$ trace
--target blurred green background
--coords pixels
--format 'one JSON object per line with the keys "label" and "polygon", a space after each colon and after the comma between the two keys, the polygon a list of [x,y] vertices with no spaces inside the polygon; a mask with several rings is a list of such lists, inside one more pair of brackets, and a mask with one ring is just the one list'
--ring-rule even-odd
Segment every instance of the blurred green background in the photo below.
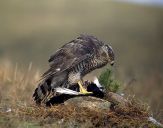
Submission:
{"label": "blurred green background", "polygon": [[125,88],[125,93],[135,95],[144,101],[150,104],[156,116],[162,117],[163,101],[163,51],[163,7],[159,6],[146,5],[142,5],[106,0],[38,0],[0,0],[0,62],[6,60],[10,60],[13,64],[18,63],[25,69],[31,61],[35,67],[40,69],[42,73],[48,68],[48,63],[47,61],[50,55],[59,47],[75,38],[80,34],[90,34],[111,45],[115,51],[116,61],[115,65],[113,69],[116,79],[119,79]]}

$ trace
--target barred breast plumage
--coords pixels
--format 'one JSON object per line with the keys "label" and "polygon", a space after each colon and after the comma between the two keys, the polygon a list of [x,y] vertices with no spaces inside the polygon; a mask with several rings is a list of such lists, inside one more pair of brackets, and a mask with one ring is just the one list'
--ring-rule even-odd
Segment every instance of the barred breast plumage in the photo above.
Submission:
{"label": "barred breast plumage", "polygon": [[92,71],[95,69],[99,68],[105,65],[106,63],[107,65],[107,61],[99,60],[94,57],[93,59],[93,57],[88,60],[85,60],[76,65],[72,70],[72,72],[76,72],[76,73],[80,72],[81,74],[81,76],[83,76]]}
{"label": "barred breast plumage", "polygon": [[64,87],[68,88],[74,84],[76,84],[78,80],[81,80],[85,75],[94,70],[102,67],[108,63],[113,64],[114,60],[114,54],[112,48],[96,38],[97,37],[85,35],[81,35],[81,36],[74,40],[68,43],[63,46],[51,56],[49,60],[50,66],[49,70],[43,74],[42,79],[35,91],[33,95],[35,101],[39,104],[43,101],[47,101],[50,94],[54,95],[55,93],[55,88],[60,87]]}
{"label": "barred breast plumage", "polygon": [[74,66],[70,72],[68,78],[69,76],[68,82],[66,83],[68,83],[66,87],[69,88],[69,86],[75,83],[76,83],[76,81],[80,78],[81,78],[90,72],[98,68],[102,67],[107,64],[107,61],[100,60],[95,57],[94,57],[87,59],[81,62],[75,66]]}

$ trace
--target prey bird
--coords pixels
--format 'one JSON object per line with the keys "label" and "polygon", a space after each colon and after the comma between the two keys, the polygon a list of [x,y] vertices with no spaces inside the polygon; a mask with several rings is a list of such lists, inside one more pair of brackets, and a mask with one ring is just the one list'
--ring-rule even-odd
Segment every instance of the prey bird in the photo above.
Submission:
{"label": "prey bird", "polygon": [[78,85],[79,89],[79,92],[84,95],[92,93],[93,92],[89,92],[84,88],[83,84],[83,80],[82,78],[87,74],[94,70],[102,67],[108,64],[109,62],[112,66],[114,63],[114,53],[112,47],[104,43],[96,38],[96,37],[88,35],[80,35],[79,37],[69,42],[64,45],[53,54],[51,56],[49,60],[49,65],[50,68],[43,74],[39,84],[35,91],[33,95],[34,99],[37,104],[45,103],[48,99],[50,96],[54,96],[56,93],[56,88],[60,87],[61,88],[68,88],[68,89],[76,85]]}

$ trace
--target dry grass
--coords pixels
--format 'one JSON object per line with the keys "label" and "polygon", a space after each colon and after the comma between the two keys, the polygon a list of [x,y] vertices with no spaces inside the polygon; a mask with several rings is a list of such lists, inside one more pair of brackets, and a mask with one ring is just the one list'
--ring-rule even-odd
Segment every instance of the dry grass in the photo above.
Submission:
{"label": "dry grass", "polygon": [[20,101],[24,101],[29,102],[31,99],[32,94],[34,89],[36,85],[40,75],[39,76],[39,71],[34,70],[32,66],[32,63],[29,63],[27,70],[25,70],[21,69],[19,64],[16,63],[14,67],[10,62],[5,60],[6,61],[1,61],[4,63],[1,63],[0,68],[0,102],[2,103],[5,101],[12,103],[18,102]]}
{"label": "dry grass", "polygon": [[[42,126],[44,127],[48,125],[49,127],[53,125],[58,126],[56,127],[63,126],[69,127],[67,126],[75,127],[75,125],[82,127],[85,125],[88,127],[111,127],[115,126],[120,127],[129,127],[133,126],[137,127],[144,126],[152,127],[153,125],[148,122],[146,117],[148,116],[148,112],[146,111],[141,111],[142,109],[139,110],[133,106],[132,105],[130,109],[126,110],[125,109],[121,110],[117,108],[116,109],[115,111],[95,111],[85,108],[76,108],[75,106],[69,105],[60,105],[54,106],[50,108],[41,107],[33,106],[25,106],[13,107],[13,111],[12,112],[8,114],[4,113],[0,113],[5,115],[2,115],[7,118],[16,118],[20,120],[22,122],[26,121],[27,122],[35,122],[38,126]],[[73,123],[71,122],[74,121]]]}
{"label": "dry grass", "polygon": [[149,115],[149,111],[148,106],[136,101],[132,98],[129,99],[130,103],[130,108],[128,109],[122,108],[116,105],[112,111],[102,110],[104,111],[96,111],[90,110],[86,108],[78,108],[72,105],[67,105],[59,104],[61,105],[56,105],[50,108],[48,108],[41,106],[39,107],[34,104],[31,98],[34,89],[40,76],[39,71],[34,70],[31,62],[27,70],[23,70],[19,67],[19,63],[14,66],[8,61],[3,61],[0,67],[0,81],[1,79],[0,88],[0,127],[8,127],[6,128],[15,127],[29,127],[33,128],[46,127],[100,127],[129,127],[133,126],[138,127],[155,127],[146,120]]}

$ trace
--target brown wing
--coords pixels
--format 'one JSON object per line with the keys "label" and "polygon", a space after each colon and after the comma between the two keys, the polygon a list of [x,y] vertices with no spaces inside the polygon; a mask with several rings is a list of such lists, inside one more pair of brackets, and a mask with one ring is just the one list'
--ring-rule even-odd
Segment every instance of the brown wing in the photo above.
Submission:
{"label": "brown wing", "polygon": [[78,39],[73,40],[70,42],[61,47],[56,53],[51,56],[49,60],[50,66],[49,70],[43,74],[43,78],[48,77],[46,76],[57,74],[63,72],[63,71],[71,69],[72,67],[76,65],[82,61],[86,59],[88,59],[93,56],[94,56],[94,54],[98,53],[98,49],[104,44],[96,38],[92,36],[83,35],[77,38]]}

